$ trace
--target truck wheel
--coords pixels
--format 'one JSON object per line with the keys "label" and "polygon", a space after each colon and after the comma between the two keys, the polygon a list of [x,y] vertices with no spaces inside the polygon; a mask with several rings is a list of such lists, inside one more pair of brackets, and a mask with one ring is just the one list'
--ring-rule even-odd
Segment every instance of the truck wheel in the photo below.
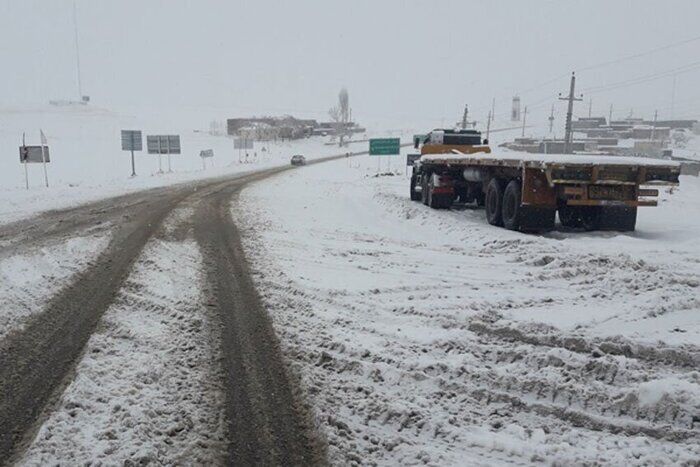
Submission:
{"label": "truck wheel", "polygon": [[410,182],[410,198],[412,201],[416,201],[421,200],[421,193],[420,193],[415,190],[416,182],[416,176],[412,174]]}
{"label": "truck wheel", "polygon": [[634,231],[636,226],[637,209],[636,207],[614,206],[605,206],[600,208],[598,228],[602,230],[629,231]]}
{"label": "truck wheel", "polygon": [[487,221],[492,225],[499,226],[503,225],[502,213],[503,185],[501,181],[495,178],[493,178],[490,182],[487,189],[485,201],[486,213]]}
{"label": "truck wheel", "polygon": [[427,206],[428,204],[428,194],[429,194],[427,177],[428,176],[425,175],[421,176],[421,200],[423,204]]}
{"label": "truck wheel", "polygon": [[520,183],[516,180],[513,180],[508,183],[505,189],[502,202],[502,215],[503,225],[506,229],[513,230],[518,230],[520,226],[521,187]]}

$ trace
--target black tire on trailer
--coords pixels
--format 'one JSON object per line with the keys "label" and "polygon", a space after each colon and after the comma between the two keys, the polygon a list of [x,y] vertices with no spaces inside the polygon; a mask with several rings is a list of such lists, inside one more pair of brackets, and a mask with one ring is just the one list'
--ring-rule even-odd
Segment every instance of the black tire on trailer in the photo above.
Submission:
{"label": "black tire on trailer", "polygon": [[519,230],[521,213],[520,207],[521,203],[521,184],[516,180],[511,180],[506,187],[503,194],[501,214],[504,228],[511,230]]}
{"label": "black tire on trailer", "polygon": [[502,202],[504,190],[502,182],[496,178],[493,178],[489,183],[487,188],[485,200],[486,213],[487,221],[492,225],[499,226],[503,226],[502,211]]}
{"label": "black tire on trailer", "polygon": [[636,226],[637,211],[637,207],[615,206],[604,206],[599,208],[600,212],[598,222],[599,223],[598,228],[602,230],[627,231],[634,231]]}
{"label": "black tire on trailer", "polygon": [[416,175],[412,175],[411,177],[410,184],[410,198],[412,201],[416,201],[421,200],[421,193],[420,193],[415,190],[416,182]]}

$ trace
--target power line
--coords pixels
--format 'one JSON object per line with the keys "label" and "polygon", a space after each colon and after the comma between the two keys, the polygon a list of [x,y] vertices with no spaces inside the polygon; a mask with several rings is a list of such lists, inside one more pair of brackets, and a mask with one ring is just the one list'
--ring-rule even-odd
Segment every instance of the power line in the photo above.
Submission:
{"label": "power line", "polygon": [[677,68],[630,79],[606,85],[591,87],[582,90],[589,94],[632,86],[632,85],[641,84],[659,79],[673,76],[679,74],[690,72],[700,68],[700,60]]}
{"label": "power line", "polygon": [[588,66],[587,67],[576,69],[577,72],[587,71],[598,68],[610,65],[615,64],[649,55],[661,51],[700,40],[700,36],[696,36],[685,40],[663,46],[644,52],[634,54]]}

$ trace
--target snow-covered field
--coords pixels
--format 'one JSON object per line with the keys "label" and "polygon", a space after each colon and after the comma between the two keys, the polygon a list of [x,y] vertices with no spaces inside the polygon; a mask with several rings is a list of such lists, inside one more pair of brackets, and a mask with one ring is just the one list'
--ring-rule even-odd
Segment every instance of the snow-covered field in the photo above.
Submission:
{"label": "snow-covered field", "polygon": [[115,302],[106,313],[98,330],[91,338],[76,371],[76,375],[20,462],[24,465],[98,464],[113,465],[212,465],[221,463],[227,446],[223,385],[219,360],[218,326],[206,307],[200,292],[202,288],[201,255],[187,227],[180,227],[190,213],[181,208],[171,216],[158,237],[151,240]]}
{"label": "snow-covered field", "polygon": [[637,232],[628,234],[555,231],[542,236],[517,233],[487,225],[483,211],[468,207],[440,212],[408,200],[408,182],[400,165],[396,176],[375,177],[376,160],[364,157],[309,167],[246,189],[233,213],[244,226],[245,241],[259,284],[289,359],[302,378],[328,441],[332,463],[461,465],[526,464],[693,465],[700,457],[700,273],[700,180],[683,176],[680,188],[664,191],[659,208],[640,209]]}
{"label": "snow-covered field", "polygon": [[[341,152],[335,147],[326,145],[328,138],[317,137],[304,140],[272,143],[257,143],[254,149],[249,151],[249,161],[245,162],[245,152],[234,151],[232,138],[224,136],[213,136],[201,128],[206,127],[207,117],[196,115],[176,120],[168,115],[144,116],[138,117],[89,106],[65,107],[47,107],[12,109],[0,109],[0,149],[4,155],[0,160],[0,224],[27,217],[42,211],[61,208],[144,189],[288,164],[291,155],[300,153],[311,159]],[[39,128],[47,135],[51,158],[48,168],[50,188],[45,188],[42,164],[28,164],[30,190],[25,190],[24,167],[19,162],[19,147],[25,132],[27,145],[39,145]],[[181,136],[182,154],[171,156],[172,173],[167,173],[167,158],[162,155],[162,166],[166,173],[159,173],[158,155],[148,155],[145,150],[145,137],[149,134],[177,134]],[[143,131],[144,151],[135,153],[137,177],[131,178],[130,153],[121,150],[120,129],[139,129]],[[213,149],[215,156],[207,161],[207,169],[203,168],[199,152],[204,149]],[[350,149],[366,148],[367,143],[352,144]]]}

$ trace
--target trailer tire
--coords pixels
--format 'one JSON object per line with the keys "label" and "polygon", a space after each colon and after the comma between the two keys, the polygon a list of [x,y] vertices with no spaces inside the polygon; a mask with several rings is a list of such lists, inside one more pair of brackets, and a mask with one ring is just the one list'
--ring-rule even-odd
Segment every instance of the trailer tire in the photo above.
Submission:
{"label": "trailer tire", "polygon": [[429,175],[423,174],[420,179],[421,181],[421,200],[423,204],[427,206],[428,204],[428,179]]}
{"label": "trailer tire", "polygon": [[502,203],[504,190],[502,182],[496,178],[493,178],[489,183],[487,188],[485,200],[487,222],[492,225],[499,226],[503,226],[502,211]]}
{"label": "trailer tire", "polygon": [[506,187],[503,195],[501,213],[504,228],[511,230],[519,230],[520,226],[521,209],[521,184],[516,180],[511,180]]}
{"label": "trailer tire", "polygon": [[412,174],[410,182],[410,198],[412,201],[416,201],[421,200],[421,193],[420,193],[415,190],[416,182],[416,176]]}

